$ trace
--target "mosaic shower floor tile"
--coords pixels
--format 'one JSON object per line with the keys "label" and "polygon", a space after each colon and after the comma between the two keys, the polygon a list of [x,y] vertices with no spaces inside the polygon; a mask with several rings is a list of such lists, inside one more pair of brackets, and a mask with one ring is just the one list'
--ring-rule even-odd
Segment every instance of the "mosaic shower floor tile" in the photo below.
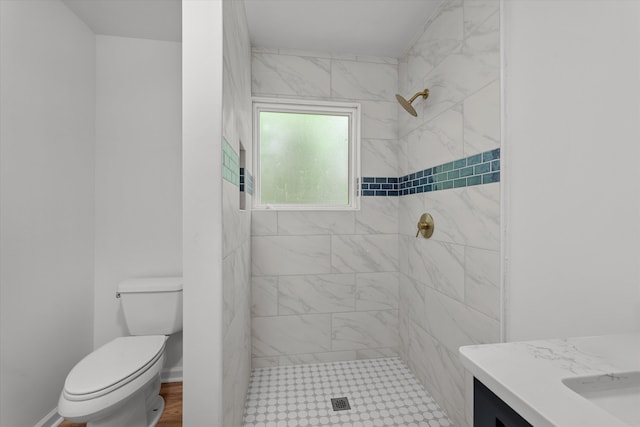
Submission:
{"label": "mosaic shower floor tile", "polygon": [[[244,427],[291,427],[320,426],[343,427],[449,427],[453,425],[444,412],[418,381],[405,364],[398,358],[385,358],[316,364],[285,366],[253,369],[245,406]],[[336,402],[337,411],[333,409],[331,399],[347,397],[350,409],[346,409],[345,402]]]}

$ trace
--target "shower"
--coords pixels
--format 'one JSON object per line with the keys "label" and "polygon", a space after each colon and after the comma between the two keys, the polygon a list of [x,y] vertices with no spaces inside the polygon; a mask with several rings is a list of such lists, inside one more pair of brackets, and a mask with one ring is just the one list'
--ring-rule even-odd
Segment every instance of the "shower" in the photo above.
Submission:
{"label": "shower", "polygon": [[425,89],[424,91],[417,93],[407,101],[405,98],[398,94],[396,94],[396,99],[405,110],[410,114],[415,117],[417,117],[417,113],[415,109],[411,104],[417,97],[422,96],[426,100],[429,95],[429,90]]}

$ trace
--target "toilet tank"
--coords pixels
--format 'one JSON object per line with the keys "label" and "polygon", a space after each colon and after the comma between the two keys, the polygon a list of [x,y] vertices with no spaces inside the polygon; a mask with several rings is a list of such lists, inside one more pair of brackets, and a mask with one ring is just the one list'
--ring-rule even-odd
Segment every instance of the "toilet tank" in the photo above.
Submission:
{"label": "toilet tank", "polygon": [[182,308],[183,281],[181,277],[148,277],[144,278],[127,279],[119,284],[117,295],[120,299],[129,333],[133,335],[169,335],[181,331],[183,323]]}

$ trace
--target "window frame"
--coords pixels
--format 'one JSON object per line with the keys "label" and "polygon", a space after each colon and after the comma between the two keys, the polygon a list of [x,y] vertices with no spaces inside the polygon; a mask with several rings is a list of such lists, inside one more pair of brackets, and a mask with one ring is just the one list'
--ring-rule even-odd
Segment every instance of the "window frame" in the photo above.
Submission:
{"label": "window frame", "polygon": [[[359,103],[276,98],[253,97],[253,161],[254,181],[253,210],[262,210],[305,211],[338,211],[359,210],[360,198],[359,190],[360,174],[360,143],[361,107]],[[302,204],[261,204],[260,135],[260,112],[271,112],[316,114],[345,115],[349,117],[349,124],[348,201],[347,205]]]}

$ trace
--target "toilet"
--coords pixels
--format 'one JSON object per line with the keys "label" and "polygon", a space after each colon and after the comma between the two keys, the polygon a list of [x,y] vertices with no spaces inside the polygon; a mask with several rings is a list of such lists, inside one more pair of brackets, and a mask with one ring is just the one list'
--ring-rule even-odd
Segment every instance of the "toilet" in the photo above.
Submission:
{"label": "toilet", "polygon": [[159,395],[160,385],[160,373],[163,366],[167,336],[182,330],[182,297],[183,283],[182,278],[173,277],[129,279],[119,284],[116,297],[120,299],[130,336],[116,338],[88,355],[75,365],[67,376],[58,404],[58,414],[70,422],[87,423],[87,427],[152,427],[156,425],[164,408],[164,399]]}

